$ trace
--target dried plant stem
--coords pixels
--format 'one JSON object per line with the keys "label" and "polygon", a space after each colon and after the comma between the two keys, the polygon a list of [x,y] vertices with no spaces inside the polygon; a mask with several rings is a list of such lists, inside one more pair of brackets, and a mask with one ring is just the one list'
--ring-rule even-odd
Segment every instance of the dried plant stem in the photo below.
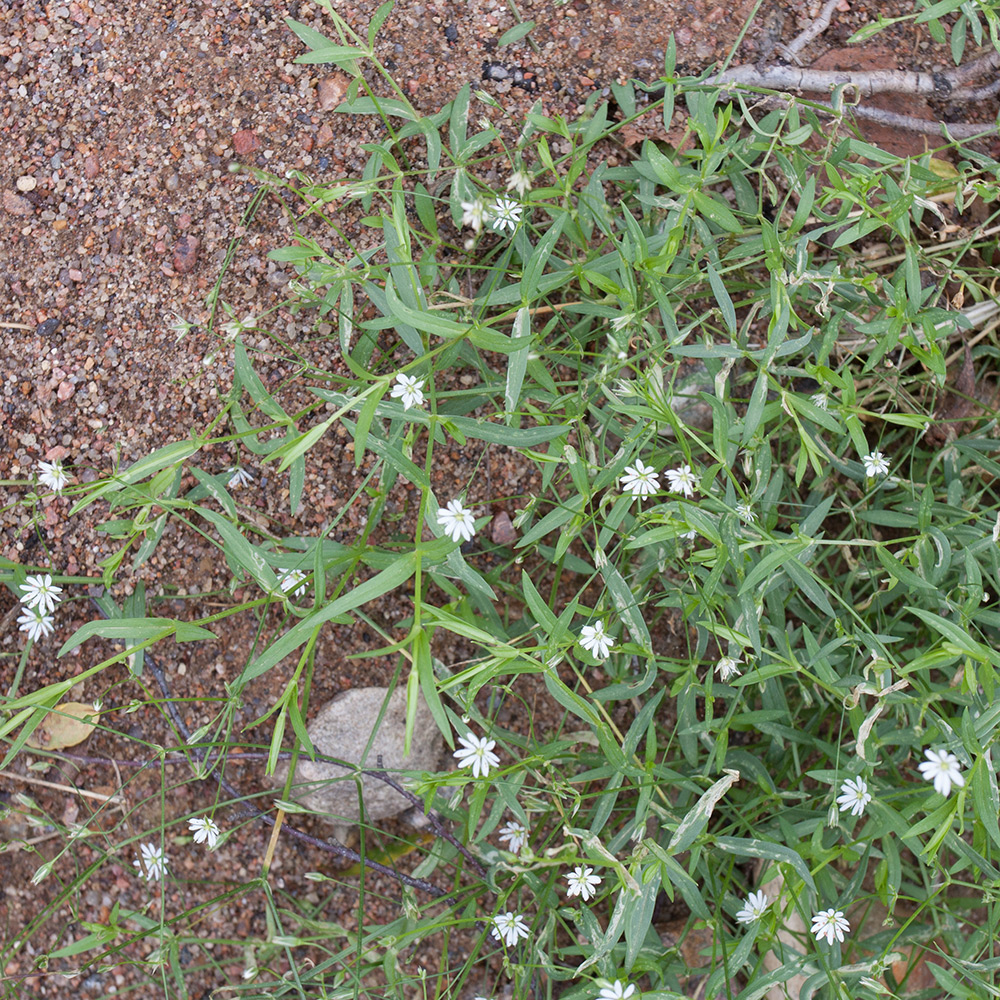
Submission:
{"label": "dried plant stem", "polygon": [[21,775],[8,771],[0,771],[0,777],[32,785],[77,795],[106,803],[119,804],[123,800],[117,795],[108,795],[74,787],[69,785],[51,782],[25,775]]}

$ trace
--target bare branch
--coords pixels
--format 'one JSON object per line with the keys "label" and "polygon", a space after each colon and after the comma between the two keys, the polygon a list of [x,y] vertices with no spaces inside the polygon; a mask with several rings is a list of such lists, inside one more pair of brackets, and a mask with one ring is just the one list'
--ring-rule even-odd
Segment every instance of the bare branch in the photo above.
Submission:
{"label": "bare branch", "polygon": [[827,0],[826,4],[817,17],[812,21],[808,27],[804,30],[784,48],[785,55],[792,60],[797,60],[798,53],[826,30],[831,21],[832,15],[841,0]]}

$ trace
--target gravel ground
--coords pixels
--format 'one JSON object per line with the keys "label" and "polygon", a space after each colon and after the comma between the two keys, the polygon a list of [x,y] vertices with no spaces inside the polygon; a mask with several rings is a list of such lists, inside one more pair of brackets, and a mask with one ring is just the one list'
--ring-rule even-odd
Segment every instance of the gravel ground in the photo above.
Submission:
{"label": "gravel ground", "polygon": [[[207,424],[232,384],[231,351],[207,331],[206,297],[221,272],[231,240],[241,240],[220,292],[237,314],[260,316],[259,329],[244,338],[263,352],[267,384],[284,387],[294,368],[273,347],[270,330],[311,362],[335,370],[339,362],[323,332],[285,304],[290,273],[266,258],[290,237],[288,218],[272,198],[246,219],[257,186],[247,174],[230,172],[231,163],[251,164],[278,175],[296,168],[324,181],[359,174],[367,157],[360,145],[380,137],[375,122],[330,112],[331,67],[293,65],[302,45],[283,23],[288,15],[322,31],[328,22],[317,4],[287,0],[115,1],[5,0],[0,13],[0,335],[4,347],[0,396],[0,555],[17,562],[50,565],[70,575],[94,577],[117,544],[95,529],[109,514],[99,505],[70,520],[71,498],[60,497],[33,510],[20,504],[39,460],[65,460],[78,481],[89,482]],[[497,39],[517,22],[503,0],[424,4],[403,0],[385,23],[377,53],[420,111],[433,112],[468,81],[496,96],[509,118],[488,111],[510,135],[536,100],[546,115],[575,116],[591,93],[632,77],[654,80],[673,30],[681,63],[693,70],[727,54],[755,2],[521,1],[521,16],[538,22],[530,39],[497,51]],[[60,900],[57,876],[35,889],[27,884],[40,859],[26,852],[5,854],[0,941],[30,933],[27,945],[8,960],[4,993],[45,997],[103,996],[135,983],[135,970],[126,963],[82,981],[35,969],[33,957],[82,936],[81,921],[106,922],[111,904],[170,914],[214,895],[219,871],[238,882],[258,872],[267,834],[244,825],[210,864],[188,861],[162,900],[151,899],[124,855],[82,899]],[[343,436],[332,435],[313,455],[301,514],[289,517],[286,494],[251,464],[260,482],[247,490],[247,503],[263,523],[312,534],[342,516],[333,538],[354,538],[364,517],[364,501],[344,510],[360,479]],[[219,608],[202,594],[220,592],[229,579],[213,548],[170,529],[142,577],[159,614],[184,618]],[[114,841],[161,824],[160,775],[127,778],[128,808],[95,812],[91,801],[0,777],[6,795],[28,792],[61,822],[85,821]],[[224,642],[157,650],[181,698],[194,699],[208,713],[253,646],[255,622],[231,623]],[[345,687],[388,683],[397,665],[392,656],[349,661],[343,655],[383,645],[365,629],[336,627],[322,641],[314,705]],[[250,894],[209,911],[204,933],[233,942],[216,946],[215,963],[189,981],[206,990],[239,980],[243,967],[239,940],[265,931],[260,900]],[[138,740],[172,740],[161,713],[148,705],[130,716],[116,710],[147,696],[123,674],[76,691],[79,698],[102,698],[121,737],[105,736],[101,752],[131,758]],[[495,447],[474,481],[472,498],[485,512],[506,510],[534,484],[511,452]],[[59,633],[35,647],[22,690],[77,675],[108,652],[95,642],[56,661]],[[312,890],[299,876],[323,862],[294,844],[278,852],[274,884],[300,896]],[[0,683],[9,692],[22,639],[12,622],[13,598],[0,594]],[[837,45],[874,14],[908,10],[906,3],[854,3],[814,51]],[[107,767],[44,773],[52,781],[111,795],[121,784]],[[213,792],[166,769],[173,811],[203,809]],[[437,473],[440,483],[469,484],[483,456],[453,447]],[[818,5],[803,2],[774,5],[778,28],[787,42]],[[370,920],[383,921],[395,913],[396,885],[369,881]],[[57,621],[62,636],[94,616],[79,587]],[[57,842],[9,813],[0,840],[34,837],[43,856]],[[236,729],[273,704],[277,679],[251,690]],[[375,611],[387,628],[410,612],[408,598],[390,594]],[[377,4],[337,2],[337,10],[362,34]],[[357,923],[356,896],[344,892],[343,905],[322,914],[349,929]],[[559,718],[529,686],[524,692],[542,729]],[[219,469],[249,458],[218,444],[206,450]],[[753,28],[738,58],[758,59],[765,38]],[[457,642],[435,652],[450,663],[474,654]],[[679,656],[685,641],[663,626],[662,649]],[[337,218],[347,238],[364,238],[357,216]],[[483,81],[483,63],[502,64],[509,76]],[[899,46],[923,66],[941,54]],[[182,340],[171,327],[178,316],[195,326]],[[391,500],[402,519],[407,515],[404,491]],[[96,857],[84,844],[75,864]],[[487,181],[506,176],[507,165],[499,164]],[[529,86],[513,84],[516,68]]]}

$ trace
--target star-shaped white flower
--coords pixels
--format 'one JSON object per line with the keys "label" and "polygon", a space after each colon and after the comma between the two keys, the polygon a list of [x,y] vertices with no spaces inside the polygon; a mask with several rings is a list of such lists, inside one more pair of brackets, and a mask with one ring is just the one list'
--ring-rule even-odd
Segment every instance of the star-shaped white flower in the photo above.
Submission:
{"label": "star-shaped white flower", "polygon": [[597,887],[602,883],[602,877],[593,874],[593,867],[576,866],[572,872],[565,876],[568,884],[567,896],[571,897],[579,894],[583,901],[587,901],[595,896]]}
{"label": "star-shaped white flower", "polygon": [[422,391],[424,380],[399,372],[396,376],[396,384],[391,388],[390,397],[401,399],[405,411],[414,406],[421,406],[424,402],[424,395]]}
{"label": "star-shaped white flower", "polygon": [[735,918],[739,923],[748,924],[760,919],[769,905],[768,896],[762,891],[751,892],[745,901],[743,907],[736,913]]}
{"label": "star-shaped white flower", "polygon": [[58,494],[71,481],[65,472],[60,461],[49,463],[41,460],[38,464],[39,470],[39,482],[51,489]]}
{"label": "star-shaped white flower", "polygon": [[532,188],[531,177],[522,167],[513,172],[507,184],[506,189],[509,192],[515,189],[521,198]]}
{"label": "star-shaped white flower", "polygon": [[175,334],[175,341],[178,342],[183,339],[194,326],[194,324],[183,318],[178,315],[173,314],[173,322],[168,324],[168,328]]}
{"label": "star-shaped white flower", "polygon": [[635,466],[625,466],[625,474],[621,480],[623,490],[631,492],[633,496],[639,498],[655,493],[660,487],[657,470],[653,467],[645,465],[641,459],[637,459]]}
{"label": "star-shaped white flower", "polygon": [[593,625],[586,625],[582,627],[579,640],[581,646],[598,659],[603,660],[607,658],[614,647],[613,638],[606,633],[603,621],[599,620]]}
{"label": "star-shaped white flower", "polygon": [[868,785],[864,778],[858,777],[854,779],[846,779],[841,786],[841,794],[837,799],[838,805],[845,810],[849,809],[854,816],[862,815],[867,804],[872,801],[872,796],[868,789]]}
{"label": "star-shaped white flower", "polygon": [[437,516],[438,523],[443,526],[446,535],[456,542],[467,541],[471,540],[475,532],[475,521],[471,509],[465,508],[459,499],[454,499],[443,508],[439,508]]}
{"label": "star-shaped white flower", "polygon": [[745,502],[740,502],[735,505],[735,510],[738,516],[744,521],[749,524],[753,524],[756,520],[756,515],[749,503]]}
{"label": "star-shaped white flower", "polygon": [[480,232],[483,224],[485,213],[485,206],[481,200],[477,199],[471,202],[462,202],[463,216],[461,222],[463,227],[467,226],[472,228],[476,233]]}
{"label": "star-shaped white flower", "polygon": [[471,767],[474,778],[487,777],[491,768],[499,766],[499,757],[492,751],[496,745],[496,741],[477,736],[470,731],[464,737],[460,737],[458,741],[462,748],[453,752],[453,757],[459,761],[459,767]]}
{"label": "star-shaped white flower", "polygon": [[932,781],[936,791],[947,797],[950,793],[952,786],[963,787],[965,783],[958,760],[950,751],[930,749],[925,751],[926,761],[919,764],[918,768],[925,780]]}
{"label": "star-shaped white flower", "polygon": [[37,608],[25,609],[23,614],[18,617],[19,630],[26,632],[31,641],[36,642],[41,638],[53,632],[53,619],[51,615],[47,615]]}
{"label": "star-shaped white flower", "polygon": [[876,450],[862,457],[862,462],[865,469],[866,476],[871,477],[888,474],[889,470],[889,464],[882,452],[878,450]]}
{"label": "star-shaped white flower", "polygon": [[509,848],[512,853],[519,854],[526,842],[528,837],[528,832],[526,826],[518,821],[513,820],[500,829],[499,834],[499,840],[508,842]]}
{"label": "star-shaped white flower", "polygon": [[733,676],[739,676],[741,672],[740,668],[741,664],[741,660],[728,656],[724,656],[719,659],[715,669],[720,678],[724,682],[728,682]]}
{"label": "star-shaped white flower", "polygon": [[306,591],[306,586],[304,582],[307,578],[307,574],[296,568],[291,568],[281,575],[278,579],[278,584],[282,592],[287,593],[291,591],[294,597],[302,596]]}
{"label": "star-shaped white flower", "polygon": [[241,320],[232,320],[221,327],[222,330],[230,340],[235,340],[237,336],[245,330],[254,328],[257,324],[256,317],[252,314],[248,314]]}
{"label": "star-shaped white flower", "polygon": [[62,588],[54,585],[50,574],[27,576],[25,582],[21,588],[22,593],[21,602],[27,608],[36,608],[43,614],[47,614],[53,611],[61,599],[58,595],[62,593]]}
{"label": "star-shaped white flower", "polygon": [[850,932],[849,922],[842,911],[831,908],[813,915],[811,931],[819,942],[824,936],[831,945],[835,936],[839,942],[844,942],[844,934]]}
{"label": "star-shaped white flower", "polygon": [[829,398],[825,392],[817,392],[810,397],[810,401],[813,405],[822,410],[827,411],[829,404]]}
{"label": "star-shaped white flower", "polygon": [[530,932],[522,916],[511,911],[508,911],[493,918],[492,936],[497,940],[503,940],[508,947],[515,946],[521,938],[527,938]]}
{"label": "star-shaped white flower", "polygon": [[675,469],[666,470],[665,474],[669,482],[669,487],[671,491],[680,493],[691,498],[697,485],[697,480],[690,466],[686,464]]}
{"label": "star-shaped white flower", "polygon": [[498,198],[492,206],[490,212],[492,219],[492,228],[498,232],[503,232],[505,228],[509,228],[511,233],[515,231],[520,220],[523,209],[519,203],[510,198]]}
{"label": "star-shaped white flower", "polygon": [[165,877],[167,869],[167,858],[162,848],[152,843],[145,843],[140,845],[139,858],[134,863],[139,875],[149,881],[159,880]]}
{"label": "star-shaped white flower", "polygon": [[231,477],[227,483],[228,489],[237,489],[254,482],[255,477],[248,471],[242,467],[232,466],[226,470]]}
{"label": "star-shaped white flower", "polygon": [[614,982],[608,985],[602,986],[598,995],[598,1000],[626,1000],[635,993],[636,987],[632,984],[624,985],[621,981],[616,979]]}
{"label": "star-shaped white flower", "polygon": [[193,817],[188,820],[189,831],[193,834],[194,843],[207,843],[210,850],[215,848],[220,835],[220,830],[217,824],[209,817]]}

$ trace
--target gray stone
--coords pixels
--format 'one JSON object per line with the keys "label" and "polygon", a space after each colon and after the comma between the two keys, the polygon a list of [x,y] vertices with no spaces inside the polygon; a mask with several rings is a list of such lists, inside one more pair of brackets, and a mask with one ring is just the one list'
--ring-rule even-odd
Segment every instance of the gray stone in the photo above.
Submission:
{"label": "gray stone", "polygon": [[[714,382],[703,362],[698,361],[681,370],[671,384],[669,378],[665,378],[664,389],[670,406],[681,422],[696,429],[703,430],[711,429],[714,419],[714,412],[710,404],[701,399],[700,393],[714,394]],[[673,436],[673,428],[664,423],[661,427],[661,432],[666,436]]]}
{"label": "gray stone", "polygon": [[[307,729],[317,753],[336,758],[371,769],[383,769],[395,780],[400,781],[394,771],[438,771],[443,739],[424,700],[420,696],[409,756],[403,757],[407,695],[404,688],[397,688],[389,699],[380,725],[373,739],[372,734],[388,692],[388,688],[370,687],[349,690],[338,695],[324,706]],[[298,762],[291,797],[317,814],[324,815],[341,831],[360,820],[359,796],[355,771],[326,762],[313,762],[303,755]],[[411,808],[412,803],[389,785],[372,776],[366,775],[361,778],[365,814],[368,819],[377,820],[395,816]],[[288,772],[288,763],[283,763],[276,769],[275,782],[283,785]]]}

